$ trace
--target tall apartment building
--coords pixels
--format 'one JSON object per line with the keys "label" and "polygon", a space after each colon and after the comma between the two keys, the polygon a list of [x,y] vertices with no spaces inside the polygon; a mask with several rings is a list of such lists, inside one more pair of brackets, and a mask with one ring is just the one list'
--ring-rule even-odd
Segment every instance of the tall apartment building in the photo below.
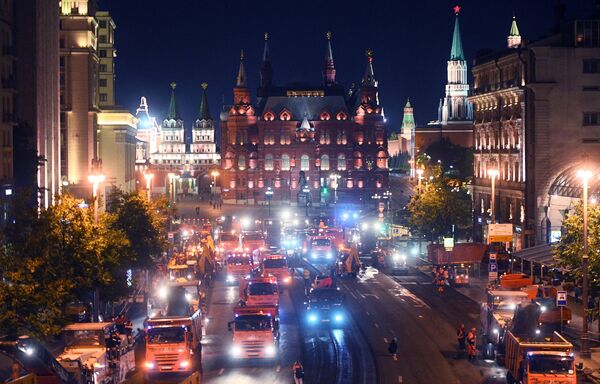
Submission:
{"label": "tall apartment building", "polygon": [[[15,107],[16,101],[16,57],[14,39],[14,30],[15,22],[13,1],[2,1],[0,9],[0,94],[2,105],[0,112],[0,183],[1,187],[13,185],[13,129],[16,123]],[[2,200],[4,193],[0,193],[0,200]]]}
{"label": "tall apartment building", "polygon": [[98,81],[98,105],[102,108],[109,106],[115,106],[115,64],[116,50],[114,44],[114,38],[116,26],[108,11],[97,11],[95,15],[98,22],[97,41],[97,51],[99,62]]}
{"label": "tall apartment building", "polygon": [[87,181],[91,168],[92,160],[97,159],[97,114],[99,110],[98,91],[97,93],[99,62],[97,47],[98,23],[94,16],[95,12],[95,2],[84,0],[62,0],[61,5],[60,54],[61,76],[61,145],[62,172],[64,181],[68,182],[70,191],[83,195],[88,188]]}
{"label": "tall apartment building", "polygon": [[548,243],[560,238],[562,221],[574,202],[582,196],[582,183],[576,171],[584,166],[594,171],[594,177],[590,180],[591,196],[600,194],[600,66],[600,20],[577,20],[564,23],[560,32],[530,43],[522,40],[515,20],[513,20],[507,40],[507,49],[477,58],[473,69],[474,87],[470,99],[474,107],[474,164],[473,203],[476,240],[482,240],[491,217],[491,187],[490,170],[498,171],[494,209],[496,222],[514,224],[516,231],[514,242],[517,249]]}

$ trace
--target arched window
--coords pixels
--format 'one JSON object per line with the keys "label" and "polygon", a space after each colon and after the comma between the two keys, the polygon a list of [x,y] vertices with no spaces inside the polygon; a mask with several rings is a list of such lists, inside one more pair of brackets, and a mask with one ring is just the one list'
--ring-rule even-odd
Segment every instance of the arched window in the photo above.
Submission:
{"label": "arched window", "polygon": [[264,169],[267,171],[272,171],[274,168],[273,154],[268,154],[266,155],[265,156],[265,160]]}
{"label": "arched window", "polygon": [[304,171],[309,171],[310,167],[309,162],[309,156],[305,154],[301,156],[301,170]]}
{"label": "arched window", "polygon": [[355,151],[354,154],[354,167],[355,169],[359,169],[362,168],[363,164],[362,154],[358,151]]}
{"label": "arched window", "polygon": [[284,153],[281,157],[281,169],[285,171],[291,170],[290,169],[290,159],[289,155],[285,154]]}
{"label": "arched window", "polygon": [[337,160],[337,170],[341,171],[345,171],[346,169],[346,159],[345,154],[339,154]]}
{"label": "arched window", "polygon": [[273,121],[275,117],[273,113],[271,112],[266,112],[264,116],[264,120],[269,121]]}
{"label": "arched window", "polygon": [[244,155],[240,155],[238,158],[238,169],[241,170],[245,170],[246,166],[246,159]]}
{"label": "arched window", "polygon": [[326,171],[330,169],[329,158],[329,156],[325,154],[321,156],[321,170]]}

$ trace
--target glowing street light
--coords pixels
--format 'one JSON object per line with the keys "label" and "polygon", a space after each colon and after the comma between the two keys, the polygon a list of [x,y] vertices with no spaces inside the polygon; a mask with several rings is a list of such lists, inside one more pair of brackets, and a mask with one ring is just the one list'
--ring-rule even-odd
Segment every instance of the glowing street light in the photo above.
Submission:
{"label": "glowing street light", "polygon": [[271,200],[273,196],[274,193],[272,187],[268,187],[266,191],[265,192],[265,196],[268,203],[268,216],[270,219],[271,215]]}
{"label": "glowing street light", "polygon": [[488,174],[491,178],[491,221],[493,225],[495,222],[495,180],[499,173],[500,172],[496,169],[491,169],[487,171]]}
{"label": "glowing street light", "polygon": [[92,188],[94,204],[94,221],[97,225],[98,221],[98,190],[99,184],[105,181],[106,177],[105,175],[95,171],[88,176],[88,181],[92,184]]}
{"label": "glowing street light", "polygon": [[213,176],[213,186],[217,187],[216,186],[216,180],[219,175],[220,175],[219,171],[215,169],[211,173],[212,178]]}
{"label": "glowing street light", "polygon": [[[587,303],[589,291],[588,287],[589,283],[589,259],[588,250],[589,246],[588,241],[588,192],[589,180],[592,176],[592,172],[587,169],[582,169],[577,172],[577,175],[582,179],[583,185],[583,252],[582,259],[583,281],[582,297],[583,303]],[[589,337],[588,332],[588,316],[582,316],[583,324],[581,338],[581,356],[590,356],[589,344],[588,341]]]}
{"label": "glowing street light", "polygon": [[418,192],[421,193],[421,180],[424,172],[422,168],[420,168],[416,170],[416,172],[418,176]]}
{"label": "glowing street light", "polygon": [[336,173],[332,173],[329,177],[331,181],[331,186],[333,187],[334,191],[334,220],[337,220],[337,196],[338,182],[341,177],[342,176]]}
{"label": "glowing street light", "polygon": [[151,183],[154,176],[154,174],[150,173],[144,173],[144,177],[146,182],[147,198],[149,202],[151,199]]}

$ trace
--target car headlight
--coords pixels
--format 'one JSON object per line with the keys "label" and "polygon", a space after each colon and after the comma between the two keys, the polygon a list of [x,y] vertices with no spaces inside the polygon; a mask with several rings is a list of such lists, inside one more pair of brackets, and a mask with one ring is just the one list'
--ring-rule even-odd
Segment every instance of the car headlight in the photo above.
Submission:
{"label": "car headlight", "polygon": [[317,321],[318,320],[318,316],[316,314],[312,313],[313,314],[309,314],[308,317],[309,322],[313,323]]}
{"label": "car headlight", "polygon": [[498,334],[499,332],[500,331],[496,328],[494,328],[493,331],[494,334]]}
{"label": "car headlight", "polygon": [[330,252],[328,253],[327,253],[326,257],[327,259],[331,259],[332,257],[332,253]]}
{"label": "car headlight", "polygon": [[146,361],[144,364],[147,369],[154,369],[155,367],[155,366],[154,362],[150,361]]}
{"label": "car headlight", "polygon": [[237,346],[233,346],[230,351],[231,355],[234,357],[239,357],[241,355],[242,351],[241,347]]}
{"label": "car headlight", "polygon": [[234,279],[232,275],[227,275],[226,280],[228,282],[232,282]]}
{"label": "car headlight", "polygon": [[336,315],[335,313],[334,320],[339,323],[339,322],[343,322],[344,318],[343,314],[339,313],[337,313]]}
{"label": "car headlight", "polygon": [[265,354],[267,357],[271,357],[275,356],[275,351],[276,353],[275,347],[272,345],[270,345],[265,348]]}
{"label": "car headlight", "polygon": [[189,366],[189,362],[188,360],[184,360],[180,362],[179,366],[182,368],[187,368]]}
{"label": "car headlight", "polygon": [[313,252],[311,256],[313,259],[316,258],[317,258],[317,254]]}

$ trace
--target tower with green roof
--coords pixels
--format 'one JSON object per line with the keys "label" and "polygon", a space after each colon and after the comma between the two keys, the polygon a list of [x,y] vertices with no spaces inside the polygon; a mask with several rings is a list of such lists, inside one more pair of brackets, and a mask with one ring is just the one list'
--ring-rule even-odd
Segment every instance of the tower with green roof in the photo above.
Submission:
{"label": "tower with green roof", "polygon": [[[198,116],[192,128],[192,143],[190,149],[193,154],[214,153],[216,150],[216,145],[214,139],[215,132],[214,131],[214,121],[211,116],[208,104],[208,99],[206,91],[209,85],[205,82],[201,84],[202,92],[200,106]],[[197,157],[202,155],[193,155]],[[200,158],[195,160],[204,160]]]}
{"label": "tower with green roof", "polygon": [[513,15],[512,21],[508,37],[507,38],[507,44],[508,48],[517,48],[521,46],[522,42],[522,40],[518,26],[516,21],[516,17]]}
{"label": "tower with green roof", "polygon": [[171,96],[168,109],[167,114],[160,127],[160,142],[158,151],[165,160],[171,161],[173,162],[168,164],[175,164],[181,154],[185,153],[184,123],[179,111],[176,99],[176,95],[175,91],[177,84],[173,81],[170,85],[171,89]]}
{"label": "tower with green roof", "polygon": [[464,54],[461,36],[459,19],[460,7],[458,5],[453,8],[455,15],[454,29],[452,37],[452,43],[449,60],[447,62],[447,83],[445,91],[445,96],[442,100],[438,114],[439,122],[443,125],[458,123],[462,123],[472,120],[472,107],[467,98],[469,92],[468,77],[467,78],[468,69]]}

